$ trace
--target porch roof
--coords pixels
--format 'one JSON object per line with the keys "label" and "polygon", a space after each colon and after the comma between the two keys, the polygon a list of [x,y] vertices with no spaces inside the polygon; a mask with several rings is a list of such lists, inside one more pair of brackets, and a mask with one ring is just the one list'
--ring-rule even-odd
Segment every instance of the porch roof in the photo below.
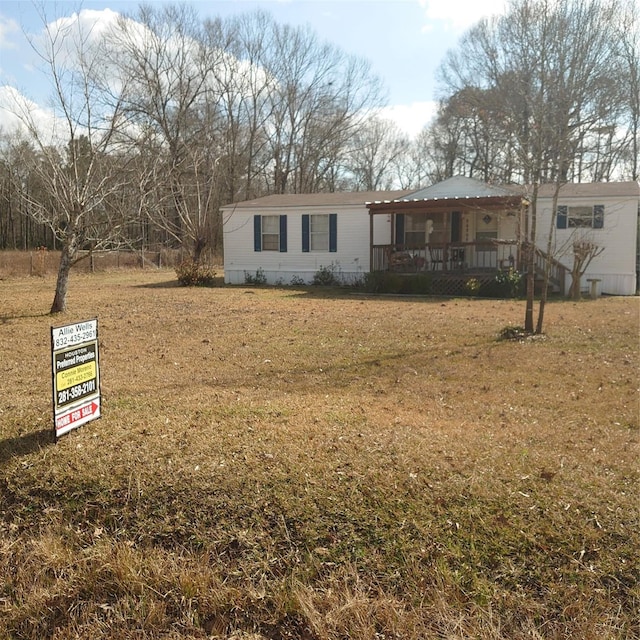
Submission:
{"label": "porch roof", "polygon": [[455,176],[441,182],[428,186],[408,195],[397,199],[403,201],[434,200],[442,198],[451,199],[501,197],[507,197],[516,195],[516,189],[522,190],[522,187],[515,187],[491,185],[474,179],[461,176]]}
{"label": "porch roof", "polygon": [[522,187],[510,187],[490,185],[473,179],[457,176],[392,200],[366,203],[371,214],[382,213],[394,213],[445,210],[459,209],[464,210],[489,210],[504,209],[511,210],[517,209],[528,203],[521,193]]}
{"label": "porch roof", "polygon": [[466,211],[472,210],[477,211],[498,210],[515,211],[528,204],[527,200],[521,196],[512,195],[510,196],[489,196],[483,197],[479,196],[451,197],[435,198],[419,200],[402,200],[368,203],[367,206],[371,214],[406,213],[413,212],[413,213],[457,210]]}

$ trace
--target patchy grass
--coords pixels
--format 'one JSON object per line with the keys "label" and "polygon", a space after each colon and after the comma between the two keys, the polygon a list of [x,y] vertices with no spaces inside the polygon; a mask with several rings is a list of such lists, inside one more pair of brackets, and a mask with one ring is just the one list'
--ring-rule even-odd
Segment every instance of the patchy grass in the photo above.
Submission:
{"label": "patchy grass", "polygon": [[[639,638],[638,299],[618,298],[548,304],[544,339],[500,335],[523,320],[523,302],[379,298],[340,293],[266,288],[179,288],[171,271],[73,275],[67,314],[53,319],[45,315],[53,294],[53,277],[4,280],[0,290],[0,638],[171,638],[295,639],[541,638]],[[49,326],[99,317],[104,417],[52,443]]]}

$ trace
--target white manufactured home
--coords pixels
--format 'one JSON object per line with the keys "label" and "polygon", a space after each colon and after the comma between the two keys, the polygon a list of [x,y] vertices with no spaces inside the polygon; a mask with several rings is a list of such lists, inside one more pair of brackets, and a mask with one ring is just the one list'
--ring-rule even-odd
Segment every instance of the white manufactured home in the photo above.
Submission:
{"label": "white manufactured home", "polygon": [[225,206],[222,210],[225,283],[242,285],[248,275],[253,276],[260,270],[269,284],[289,284],[302,281],[309,283],[321,268],[335,268],[345,282],[361,279],[370,269],[369,219],[366,202],[382,198],[392,200],[407,195],[408,191],[384,192],[343,192],[319,194],[295,194],[273,195]]}
{"label": "white manufactured home", "polygon": [[[636,182],[612,182],[606,183],[567,184],[562,186],[559,192],[552,244],[552,252],[555,258],[570,269],[573,263],[572,245],[575,240],[586,240],[603,249],[602,253],[593,259],[581,281],[581,290],[586,291],[589,287],[589,280],[598,282],[598,290],[605,294],[624,295],[635,295],[638,287],[638,274],[640,203],[640,185]],[[553,212],[553,185],[543,185],[539,194],[537,246],[546,250],[547,236]],[[567,278],[565,291],[571,284]]]}
{"label": "white manufactured home", "polygon": [[[403,191],[273,195],[223,207],[225,283],[242,284],[258,274],[268,284],[309,284],[320,269],[330,269],[345,283],[360,281],[367,272],[392,271],[405,274],[428,273],[433,277],[462,281],[470,277],[490,278],[499,270],[524,268],[521,248],[525,229],[530,219],[530,200],[526,188],[490,185],[463,177],[454,177],[421,190]],[[573,239],[587,239],[603,249],[583,277],[582,287],[585,291],[592,280],[598,281],[599,293],[620,295],[634,295],[637,285],[638,215],[640,204],[640,186],[636,182],[563,185],[557,196],[556,217],[553,221],[554,191],[551,185],[542,187],[537,200],[537,252],[544,260],[549,230],[552,224],[552,282],[558,292],[568,292],[573,256],[571,249]]]}

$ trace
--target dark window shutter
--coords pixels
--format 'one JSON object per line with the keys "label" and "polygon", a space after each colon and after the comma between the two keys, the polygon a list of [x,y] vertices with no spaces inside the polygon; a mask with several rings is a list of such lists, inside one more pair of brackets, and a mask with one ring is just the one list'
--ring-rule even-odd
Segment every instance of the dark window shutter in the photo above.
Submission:
{"label": "dark window shutter", "polygon": [[310,252],[310,216],[307,214],[302,214],[302,252]]}
{"label": "dark window shutter", "polygon": [[261,251],[261,215],[254,215],[254,251],[258,252]]}
{"label": "dark window shutter", "polygon": [[404,214],[396,214],[395,221],[395,244],[404,244],[404,239],[405,219]]}
{"label": "dark window shutter", "polygon": [[604,226],[604,212],[605,208],[604,205],[594,205],[593,212],[594,210],[593,221],[593,229],[602,229]]}
{"label": "dark window shutter", "polygon": [[557,229],[567,229],[567,223],[568,209],[566,205],[560,205],[557,209]]}
{"label": "dark window shutter", "polygon": [[334,214],[329,214],[329,252],[337,252],[337,214],[333,213]]}
{"label": "dark window shutter", "polygon": [[280,243],[279,252],[287,252],[287,215],[280,215]]}

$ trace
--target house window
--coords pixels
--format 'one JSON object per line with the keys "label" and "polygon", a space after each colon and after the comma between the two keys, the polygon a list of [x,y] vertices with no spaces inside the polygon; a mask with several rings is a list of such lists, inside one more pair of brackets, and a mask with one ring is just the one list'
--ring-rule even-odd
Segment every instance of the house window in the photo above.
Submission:
{"label": "house window", "polygon": [[477,231],[476,234],[477,251],[496,251],[498,246],[492,241],[497,239],[498,235],[497,231]]}
{"label": "house window", "polygon": [[426,218],[423,216],[406,215],[405,220],[405,230],[404,241],[406,245],[413,246],[424,246],[426,237]]}
{"label": "house window", "polygon": [[328,251],[329,247],[329,215],[310,215],[310,251]]}
{"label": "house window", "polygon": [[598,229],[603,228],[604,224],[604,205],[584,206],[572,206],[560,205],[557,210],[557,229],[589,228]]}
{"label": "house window", "polygon": [[279,216],[262,216],[262,251],[279,251]]}
{"label": "house window", "polygon": [[254,251],[272,251],[287,252],[287,215],[268,215],[264,216],[258,215],[254,215]]}
{"label": "house window", "polygon": [[316,252],[337,252],[337,214],[302,214],[302,251],[307,252],[311,251]]}

